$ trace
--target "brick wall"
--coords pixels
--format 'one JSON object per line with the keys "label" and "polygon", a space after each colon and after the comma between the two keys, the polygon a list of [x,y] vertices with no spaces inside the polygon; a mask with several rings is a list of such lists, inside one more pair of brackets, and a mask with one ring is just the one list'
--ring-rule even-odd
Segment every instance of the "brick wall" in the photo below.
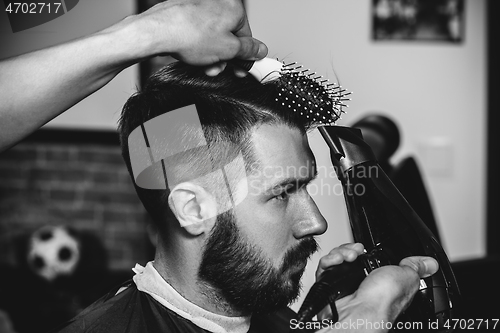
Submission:
{"label": "brick wall", "polygon": [[0,154],[0,261],[15,263],[14,251],[14,243],[19,236],[31,232],[45,224],[64,224],[81,231],[95,233],[101,240],[107,252],[109,269],[130,269],[137,262],[143,264],[152,258],[152,250],[146,231],[147,215],[136,194],[122,158],[115,133],[56,131],[42,131],[7,151]]}

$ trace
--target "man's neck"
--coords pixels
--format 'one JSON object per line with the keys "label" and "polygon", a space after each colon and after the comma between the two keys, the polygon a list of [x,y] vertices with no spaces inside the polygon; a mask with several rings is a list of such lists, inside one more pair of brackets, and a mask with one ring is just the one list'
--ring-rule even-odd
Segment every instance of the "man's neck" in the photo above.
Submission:
{"label": "man's neck", "polygon": [[145,267],[137,264],[133,271],[137,274],[133,278],[134,283],[140,292],[146,293],[167,309],[189,321],[193,324],[207,331],[217,333],[243,333],[248,332],[250,325],[250,317],[233,317],[217,314],[195,304],[184,297],[167,282],[159,273],[154,266],[153,262],[149,262]]}
{"label": "man's neck", "polygon": [[182,253],[179,251],[172,251],[168,252],[157,248],[155,259],[153,265],[162,278],[184,298],[194,304],[210,312],[220,315],[232,317],[242,316],[242,314],[234,310],[220,294],[217,290],[207,283],[198,279],[198,274],[199,260],[196,255],[190,256],[186,253],[178,256],[172,255],[176,253]]}

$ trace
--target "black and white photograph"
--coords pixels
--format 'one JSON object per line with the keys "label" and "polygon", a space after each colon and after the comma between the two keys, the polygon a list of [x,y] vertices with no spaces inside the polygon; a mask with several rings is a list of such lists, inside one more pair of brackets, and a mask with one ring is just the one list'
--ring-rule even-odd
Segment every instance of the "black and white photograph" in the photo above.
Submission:
{"label": "black and white photograph", "polygon": [[495,45],[499,39],[499,0],[35,0],[4,0],[0,5],[0,333],[226,333],[427,332],[446,333],[467,331],[490,332],[500,331],[498,269],[500,262],[500,216],[498,208],[500,132],[499,53]]}

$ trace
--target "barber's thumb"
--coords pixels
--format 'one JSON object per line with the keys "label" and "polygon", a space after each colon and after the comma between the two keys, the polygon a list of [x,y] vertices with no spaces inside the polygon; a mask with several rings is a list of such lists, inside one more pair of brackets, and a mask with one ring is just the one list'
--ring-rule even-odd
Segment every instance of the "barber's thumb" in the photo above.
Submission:
{"label": "barber's thumb", "polygon": [[437,272],[439,268],[439,264],[434,258],[425,256],[414,256],[408,257],[403,259],[399,264],[401,266],[406,266],[411,268],[416,271],[420,278],[425,278],[430,276]]}
{"label": "barber's thumb", "polygon": [[268,53],[268,49],[266,45],[260,41],[254,38],[250,37],[239,37],[240,44],[240,48],[238,52],[235,57],[238,58],[248,60],[259,60],[265,57]]}

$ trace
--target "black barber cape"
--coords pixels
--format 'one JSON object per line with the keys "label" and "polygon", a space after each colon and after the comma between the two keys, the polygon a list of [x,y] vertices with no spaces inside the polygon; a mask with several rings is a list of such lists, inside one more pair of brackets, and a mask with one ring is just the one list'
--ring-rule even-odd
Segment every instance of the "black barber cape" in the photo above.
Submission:
{"label": "black barber cape", "polygon": [[[133,281],[129,281],[123,285],[115,288],[106,295],[84,310],[77,316],[52,332],[69,333],[139,333],[204,333],[208,332],[163,306],[147,293],[139,291]],[[252,318],[249,333],[271,333],[290,332],[290,320],[296,315],[291,309],[286,308],[271,315],[254,315]],[[128,288],[116,295],[117,291],[124,286]]]}

